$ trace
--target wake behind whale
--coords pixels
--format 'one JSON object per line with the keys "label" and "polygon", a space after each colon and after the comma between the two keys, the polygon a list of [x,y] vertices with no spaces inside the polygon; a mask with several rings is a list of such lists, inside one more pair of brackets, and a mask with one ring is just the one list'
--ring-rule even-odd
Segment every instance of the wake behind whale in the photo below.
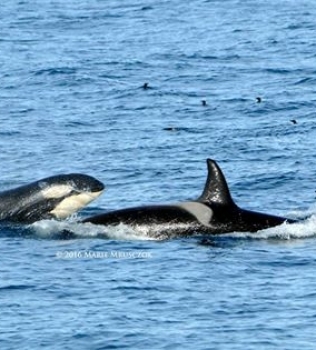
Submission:
{"label": "wake behind whale", "polygon": [[[158,241],[170,239],[170,235],[161,233],[158,235],[153,235],[153,226],[144,224],[142,225],[132,226],[120,223],[116,225],[97,225],[79,222],[76,218],[64,221],[48,220],[42,220],[31,224],[24,228],[24,234],[34,238],[66,240],[71,239],[94,239],[117,240],[154,240]],[[289,241],[287,240],[312,238],[316,237],[316,210],[314,210],[314,214],[307,219],[292,224],[284,223],[278,226],[260,230],[254,234],[253,232],[233,232],[217,235],[206,236],[198,231],[192,233],[189,237],[199,239],[206,237],[216,240],[224,237],[229,239],[266,240]],[[168,232],[168,226],[158,226],[154,228],[156,232]],[[188,236],[176,235],[172,239],[177,239],[188,238]],[[19,235],[17,230],[15,234]],[[188,228],[184,227],[185,231]]]}

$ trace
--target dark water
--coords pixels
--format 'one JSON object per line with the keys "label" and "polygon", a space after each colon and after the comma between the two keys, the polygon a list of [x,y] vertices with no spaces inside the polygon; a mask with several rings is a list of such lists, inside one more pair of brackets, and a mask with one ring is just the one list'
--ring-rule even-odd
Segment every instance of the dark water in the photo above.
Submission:
{"label": "dark water", "polygon": [[[0,191],[58,173],[81,172],[97,177],[106,184],[107,192],[78,216],[83,217],[106,210],[144,204],[178,201],[200,196],[206,176],[205,158],[215,158],[224,170],[236,202],[242,207],[296,218],[312,216],[301,224],[266,230],[257,234],[237,233],[215,238],[203,245],[199,239],[182,239],[159,242],[146,239],[146,235],[132,233],[127,227],[105,228],[104,239],[97,238],[97,229],[90,225],[77,224],[75,219],[62,223],[46,221],[27,227],[1,227],[0,342],[1,349],[215,349],[314,349],[316,312],[315,283],[316,218],[315,195],[316,158],[315,154],[316,8],[313,1],[201,1],[113,1],[28,1],[9,0],[2,4],[0,10],[0,150]],[[76,231],[78,239],[63,241],[53,235],[61,229],[69,226]],[[142,88],[147,81],[149,89]]]}

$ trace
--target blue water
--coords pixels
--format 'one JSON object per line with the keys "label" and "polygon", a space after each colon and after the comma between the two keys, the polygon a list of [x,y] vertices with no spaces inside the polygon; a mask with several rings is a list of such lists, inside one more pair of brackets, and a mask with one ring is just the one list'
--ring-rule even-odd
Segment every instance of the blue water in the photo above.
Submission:
{"label": "blue water", "polygon": [[[108,210],[143,204],[172,202],[200,196],[206,177],[206,158],[215,158],[225,173],[235,200],[242,207],[296,218],[311,217],[300,224],[261,231],[257,234],[235,233],[214,238],[204,245],[199,239],[182,239],[157,242],[129,231],[128,226],[105,230],[103,240],[92,225],[76,224],[78,216],[63,223],[45,221],[26,227],[1,226],[0,306],[0,349],[7,349],[227,349],[315,349],[316,293],[315,271],[316,231],[315,182],[316,174],[315,138],[316,82],[316,9],[314,1],[193,0],[189,1],[127,0],[53,1],[7,0],[0,7],[0,191],[58,173],[82,172],[96,177],[106,184],[107,190],[102,196],[79,214],[79,218]],[[65,226],[76,230],[77,239],[59,240],[53,234]],[[146,81],[150,89],[141,88]]]}

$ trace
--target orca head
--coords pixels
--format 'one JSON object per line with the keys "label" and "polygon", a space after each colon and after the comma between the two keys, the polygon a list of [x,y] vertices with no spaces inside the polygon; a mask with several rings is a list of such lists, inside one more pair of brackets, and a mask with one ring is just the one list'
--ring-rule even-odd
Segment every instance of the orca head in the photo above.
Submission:
{"label": "orca head", "polygon": [[0,192],[0,221],[31,223],[43,219],[48,219],[52,218],[59,219],[64,219],[80,209],[98,197],[104,189],[104,185],[96,179],[90,176],[82,174],[68,174],[66,175],[59,175],[45,178],[26,185]]}
{"label": "orca head", "polygon": [[60,219],[64,219],[81,209],[99,196],[103,191],[105,187],[101,182],[93,177],[83,174],[66,174],[64,175],[59,175],[51,177],[38,181],[38,185],[40,189],[40,193],[44,200],[50,203],[47,207],[48,212],[53,218]]}

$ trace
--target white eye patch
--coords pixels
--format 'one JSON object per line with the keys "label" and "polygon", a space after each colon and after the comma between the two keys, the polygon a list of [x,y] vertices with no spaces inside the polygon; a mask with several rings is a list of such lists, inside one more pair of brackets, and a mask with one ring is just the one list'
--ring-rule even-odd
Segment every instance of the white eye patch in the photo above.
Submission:
{"label": "white eye patch", "polygon": [[178,204],[177,205],[177,206],[185,210],[195,217],[201,224],[205,226],[209,226],[213,215],[213,210],[204,204],[203,203],[195,202],[183,202]]}
{"label": "white eye patch", "polygon": [[72,191],[72,187],[68,185],[53,185],[55,186],[50,186],[41,190],[41,194],[42,194],[44,198],[49,199],[54,199],[61,198],[67,195]]}

